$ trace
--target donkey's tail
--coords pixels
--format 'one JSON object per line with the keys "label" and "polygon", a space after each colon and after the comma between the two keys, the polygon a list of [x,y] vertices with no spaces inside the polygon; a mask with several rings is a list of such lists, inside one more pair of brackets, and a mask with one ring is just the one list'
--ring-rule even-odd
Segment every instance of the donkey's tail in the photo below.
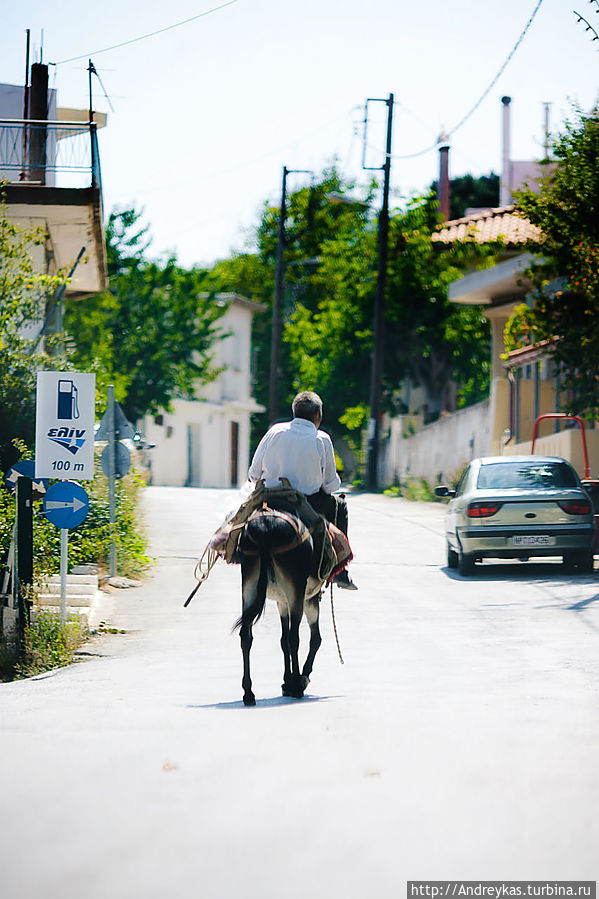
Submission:
{"label": "donkey's tail", "polygon": [[261,545],[261,541],[253,539],[250,528],[246,528],[246,537],[254,545],[259,567],[258,577],[252,601],[248,606],[244,605],[242,614],[233,627],[233,631],[238,630],[245,621],[252,627],[256,623],[265,611],[268,574],[268,570],[270,563],[270,553],[267,547]]}

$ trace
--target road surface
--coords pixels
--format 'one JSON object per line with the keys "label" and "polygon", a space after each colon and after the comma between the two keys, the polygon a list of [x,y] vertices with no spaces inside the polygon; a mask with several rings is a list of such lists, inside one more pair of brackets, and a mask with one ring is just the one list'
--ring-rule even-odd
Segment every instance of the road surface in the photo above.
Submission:
{"label": "road surface", "polygon": [[306,696],[302,701],[281,698],[282,664],[277,606],[269,602],[264,619],[256,625],[252,658],[256,708],[242,706],[240,639],[230,631],[240,609],[239,568],[219,562],[187,610],[182,604],[193,583],[194,561],[235,498],[233,491],[148,488],[144,505],[156,568],[144,587],[115,592],[106,620],[128,633],[93,638],[78,664],[38,678],[0,686],[1,796],[0,885],[1,899],[167,899],[196,896],[206,899],[388,899],[405,896],[407,879],[596,880],[599,865],[599,577],[564,574],[558,564],[486,564],[466,581],[444,567],[443,507],[365,494],[350,497],[350,533],[356,558],[350,569],[360,591],[335,591],[335,610],[344,665],[340,665],[334,640],[328,593],[322,609],[323,642]]}

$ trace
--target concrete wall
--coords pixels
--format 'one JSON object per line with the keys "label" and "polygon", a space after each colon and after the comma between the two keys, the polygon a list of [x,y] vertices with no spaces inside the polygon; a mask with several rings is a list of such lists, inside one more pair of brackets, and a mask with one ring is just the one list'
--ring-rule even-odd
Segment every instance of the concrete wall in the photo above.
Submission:
{"label": "concrete wall", "polygon": [[[582,438],[579,428],[576,426],[556,434],[551,434],[538,438],[535,444],[535,455],[558,456],[569,460],[581,478],[585,476]],[[585,430],[585,436],[590,467],[590,477],[599,477],[599,430]],[[525,455],[530,454],[532,446],[532,440],[516,444],[510,444],[504,448],[504,455]],[[543,427],[552,426],[554,422],[548,421]]]}
{"label": "concrete wall", "polygon": [[472,458],[489,454],[491,434],[490,401],[487,400],[442,418],[411,435],[408,431],[419,423],[411,416],[399,416],[391,420],[389,436],[383,444],[380,482],[389,485],[410,477],[422,477],[433,483],[440,481],[448,481]]}

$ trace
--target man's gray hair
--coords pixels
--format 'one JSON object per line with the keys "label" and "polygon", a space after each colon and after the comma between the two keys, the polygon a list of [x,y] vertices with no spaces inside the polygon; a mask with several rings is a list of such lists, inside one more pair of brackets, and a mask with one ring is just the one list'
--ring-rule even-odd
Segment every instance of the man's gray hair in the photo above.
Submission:
{"label": "man's gray hair", "polygon": [[302,391],[295,396],[292,405],[292,409],[294,418],[299,418],[306,419],[313,422],[318,417],[322,417],[322,400],[319,395],[312,391]]}

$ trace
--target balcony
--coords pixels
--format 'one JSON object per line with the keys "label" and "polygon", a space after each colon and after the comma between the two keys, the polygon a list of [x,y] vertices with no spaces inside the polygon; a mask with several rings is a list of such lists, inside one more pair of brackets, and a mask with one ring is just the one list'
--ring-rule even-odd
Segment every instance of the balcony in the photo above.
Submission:
{"label": "balcony", "polygon": [[101,174],[96,123],[8,119],[0,119],[0,181],[5,182],[0,191],[9,217],[45,228],[47,238],[46,245],[51,261],[51,269],[71,268],[84,246],[85,252],[66,291],[67,296],[78,298],[107,289],[107,275],[103,220]]}
{"label": "balcony", "polygon": [[5,179],[12,183],[83,188],[88,187],[101,188],[101,178],[96,123],[91,123],[0,119],[0,180]]}

